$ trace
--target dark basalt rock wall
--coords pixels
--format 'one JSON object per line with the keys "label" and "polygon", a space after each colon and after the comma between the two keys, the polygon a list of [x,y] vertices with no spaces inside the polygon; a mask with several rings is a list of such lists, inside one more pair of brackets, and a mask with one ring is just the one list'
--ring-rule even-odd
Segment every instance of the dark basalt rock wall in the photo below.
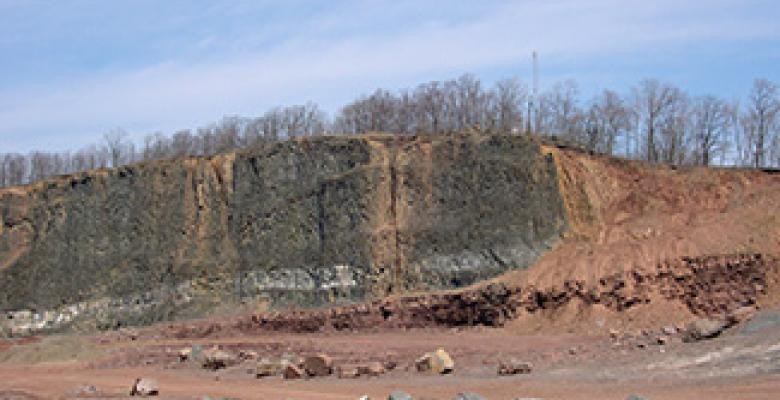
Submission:
{"label": "dark basalt rock wall", "polygon": [[177,310],[184,305],[242,299],[266,299],[278,305],[289,304],[313,306],[412,290],[458,287],[491,277],[508,269],[526,267],[564,231],[566,220],[553,161],[531,139],[513,136],[464,136],[406,137],[377,135],[306,138],[209,158],[177,160],[134,165],[113,170],[86,172],[32,185],[0,191],[0,311],[34,310],[45,326],[69,321],[77,316],[159,312],[157,316],[138,320],[169,318],[173,314],[158,310],[166,304]]}

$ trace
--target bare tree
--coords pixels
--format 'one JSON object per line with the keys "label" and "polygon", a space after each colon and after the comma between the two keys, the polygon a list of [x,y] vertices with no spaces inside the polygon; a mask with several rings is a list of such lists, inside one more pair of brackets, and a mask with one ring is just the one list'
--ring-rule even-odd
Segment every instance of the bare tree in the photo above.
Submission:
{"label": "bare tree", "polygon": [[583,114],[578,104],[579,89],[575,80],[568,80],[566,81],[557,83],[549,90],[540,95],[537,116],[537,120],[535,124],[537,133],[558,135],[581,142],[585,119]]}
{"label": "bare tree", "polygon": [[714,154],[717,152],[724,154],[729,143],[728,136],[732,126],[734,112],[727,102],[712,95],[707,95],[695,99],[692,112],[692,118],[694,147],[694,162],[699,165],[709,166],[712,163]]}
{"label": "bare tree", "polygon": [[7,185],[20,185],[26,183],[28,178],[27,162],[24,156],[20,154],[9,154],[5,156],[6,172]]}
{"label": "bare tree", "polygon": [[179,158],[187,156],[194,155],[196,151],[194,147],[194,139],[189,130],[180,130],[173,134],[170,141],[170,148],[173,156]]}
{"label": "bare tree", "polygon": [[528,101],[528,89],[516,79],[505,79],[497,82],[493,91],[495,95],[495,103],[490,113],[496,122],[496,129],[500,132],[509,133],[522,130],[523,124],[523,107]]}
{"label": "bare tree", "polygon": [[690,109],[688,97],[680,90],[676,88],[670,92],[668,106],[665,113],[661,116],[659,152],[662,161],[667,163],[680,165],[685,163],[689,154],[690,138]]}
{"label": "bare tree", "polygon": [[747,142],[751,144],[753,164],[757,169],[766,165],[767,146],[773,142],[774,131],[776,130],[778,122],[778,114],[780,111],[780,99],[778,99],[778,90],[777,85],[765,79],[758,79],[754,81],[749,98],[748,108],[742,118],[742,124],[744,133],[747,137]]}
{"label": "bare tree", "polygon": [[[628,141],[627,133],[631,128],[631,117],[630,112],[625,102],[618,93],[611,90],[604,90],[600,95],[593,100],[590,113],[591,122],[589,125],[595,124],[600,135],[595,141],[597,151],[612,155],[615,151],[616,142],[622,137],[623,140]],[[592,126],[588,129],[594,129]]]}
{"label": "bare tree", "polygon": [[128,136],[127,132],[120,128],[115,128],[104,134],[104,143],[108,150],[112,167],[118,167],[123,163],[123,159],[125,147],[125,141]]}
{"label": "bare tree", "polygon": [[640,126],[644,131],[645,138],[644,155],[646,160],[650,162],[658,162],[660,159],[658,144],[658,134],[661,129],[660,125],[673,105],[675,100],[679,95],[679,89],[667,84],[663,84],[656,80],[652,79],[647,79],[640,82],[639,85],[632,90],[634,99],[634,111],[638,117]]}

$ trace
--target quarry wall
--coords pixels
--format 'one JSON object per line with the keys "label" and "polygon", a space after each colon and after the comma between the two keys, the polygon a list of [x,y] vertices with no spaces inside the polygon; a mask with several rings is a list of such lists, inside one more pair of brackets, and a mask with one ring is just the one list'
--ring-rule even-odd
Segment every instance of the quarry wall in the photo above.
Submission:
{"label": "quarry wall", "polygon": [[58,329],[84,320],[100,329],[204,313],[225,301],[265,302],[275,306],[315,306],[348,302],[408,291],[461,287],[499,274],[509,269],[526,267],[559,238],[567,223],[554,163],[531,138],[515,136],[409,136],[372,135],[303,138],[213,157],[138,164],[111,170],[93,171],[0,191],[0,311],[7,314],[5,329]]}

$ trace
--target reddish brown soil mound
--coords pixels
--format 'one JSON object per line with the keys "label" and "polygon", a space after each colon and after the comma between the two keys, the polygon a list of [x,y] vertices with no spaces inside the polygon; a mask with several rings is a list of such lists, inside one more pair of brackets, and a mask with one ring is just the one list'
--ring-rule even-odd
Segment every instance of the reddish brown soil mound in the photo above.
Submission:
{"label": "reddish brown soil mound", "polygon": [[768,287],[774,286],[778,268],[778,262],[757,253],[693,258],[689,257],[660,263],[653,270],[638,270],[607,275],[593,282],[578,280],[567,280],[556,286],[545,288],[512,286],[498,282],[464,291],[408,296],[322,310],[289,311],[260,314],[221,324],[213,323],[187,324],[166,330],[166,336],[178,338],[204,337],[217,334],[250,333],[265,331],[305,332],[378,329],[471,326],[475,325],[502,326],[509,320],[525,315],[558,310],[575,301],[588,306],[597,305],[614,312],[622,312],[636,306],[661,302],[676,302],[688,309],[691,314],[713,317],[722,317],[741,307],[755,305]]}

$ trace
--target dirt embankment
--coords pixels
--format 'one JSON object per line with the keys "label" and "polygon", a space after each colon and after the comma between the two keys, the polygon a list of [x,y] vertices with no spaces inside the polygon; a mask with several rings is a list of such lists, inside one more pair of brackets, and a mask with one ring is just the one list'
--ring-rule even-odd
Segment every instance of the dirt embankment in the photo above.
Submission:
{"label": "dirt embankment", "polygon": [[[545,253],[528,271],[513,271],[495,280],[510,285],[553,288],[572,281],[595,285],[611,276],[643,275],[664,265],[674,274],[685,271],[690,264],[682,259],[710,260],[697,267],[714,275],[726,273],[728,263],[712,264],[719,254],[760,254],[767,260],[780,256],[780,194],[780,175],[752,170],[705,168],[673,168],[586,154],[574,150],[546,147],[546,151],[554,156],[570,227],[565,239],[552,251]],[[663,322],[684,322],[702,311],[661,296],[654,296],[647,302],[618,313],[600,307],[571,306],[561,312],[519,319],[511,325],[521,331],[544,329],[580,331],[603,331],[608,326],[646,327]],[[780,299],[777,278],[770,278],[756,302],[763,305],[777,304]],[[726,289],[718,286],[698,286],[696,296],[705,298],[724,295]],[[776,276],[776,268],[767,268],[767,276]]]}
{"label": "dirt embankment", "polygon": [[[500,327],[513,320],[521,321],[530,317],[545,315],[553,318],[573,305],[580,307],[600,307],[612,313],[618,314],[637,308],[673,303],[691,315],[721,318],[742,307],[756,305],[769,288],[777,286],[779,261],[757,254],[686,258],[658,264],[655,269],[608,275],[595,282],[567,280],[554,287],[510,286],[504,283],[493,283],[463,291],[398,297],[342,307],[320,310],[287,311],[259,314],[221,322],[205,322],[169,325],[164,328],[161,336],[180,339],[264,332],[313,332],[399,329],[434,327],[453,327],[478,325]],[[655,319],[656,326],[669,321]]]}

